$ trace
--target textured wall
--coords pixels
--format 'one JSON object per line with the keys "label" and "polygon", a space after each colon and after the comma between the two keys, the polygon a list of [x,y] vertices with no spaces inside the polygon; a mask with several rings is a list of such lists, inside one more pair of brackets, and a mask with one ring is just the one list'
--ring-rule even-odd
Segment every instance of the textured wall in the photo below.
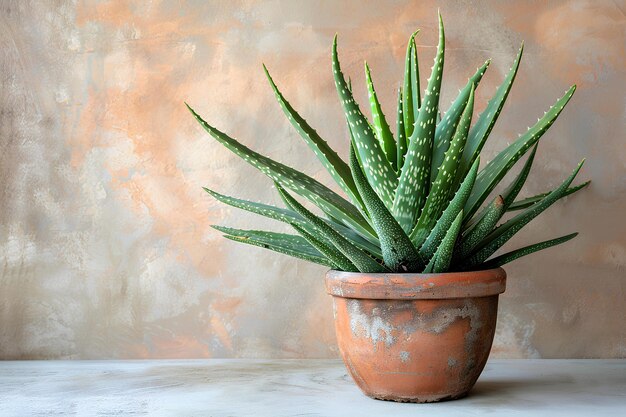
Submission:
{"label": "textured wall", "polygon": [[347,134],[330,72],[330,43],[335,32],[340,33],[340,53],[345,70],[352,76],[360,100],[364,102],[362,62],[367,57],[385,107],[392,110],[401,75],[406,38],[417,27],[423,28],[418,41],[423,73],[429,69],[436,42],[436,7],[441,6],[448,39],[442,104],[447,105],[474,69],[491,56],[494,60],[477,93],[480,111],[507,71],[522,40],[527,44],[518,80],[485,152],[491,157],[536,119],[573,82],[580,86],[571,103],[544,139],[525,192],[532,195],[557,185],[583,156],[588,158],[580,179],[592,178],[592,187],[554,206],[515,239],[516,246],[578,230],[582,234],[569,244],[510,264],[508,290],[502,298],[494,354],[503,357],[626,357],[626,177],[625,27],[624,1],[498,2],[367,1],[308,1],[259,2],[243,1],[31,2],[0,1],[0,358],[266,357],[336,357],[330,300],[322,286],[323,268],[224,240],[208,224],[262,227],[270,223],[216,203],[199,188],[205,185],[228,194],[279,203],[267,179],[205,135],[182,106],[185,99],[211,122],[250,146],[326,181],[328,177],[283,116],[261,71],[264,61],[289,99],[335,148],[346,154]]}

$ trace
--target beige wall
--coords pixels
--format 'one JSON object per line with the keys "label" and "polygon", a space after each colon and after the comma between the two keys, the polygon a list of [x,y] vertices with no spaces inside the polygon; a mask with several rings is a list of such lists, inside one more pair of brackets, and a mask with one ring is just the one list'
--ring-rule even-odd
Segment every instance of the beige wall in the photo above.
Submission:
{"label": "beige wall", "polygon": [[294,357],[336,357],[330,300],[322,286],[323,268],[224,240],[208,225],[265,226],[271,223],[216,203],[200,189],[204,185],[232,195],[279,203],[267,179],[206,136],[182,106],[185,99],[211,122],[256,149],[325,181],[329,179],[283,116],[261,71],[265,61],[288,98],[334,147],[346,155],[346,130],[330,72],[331,36],[339,32],[342,63],[354,81],[358,99],[364,101],[362,61],[367,58],[385,108],[391,114],[401,74],[406,39],[415,28],[423,28],[418,40],[423,72],[429,69],[436,41],[436,10],[439,5],[446,23],[447,51],[442,104],[446,107],[466,78],[488,57],[494,60],[477,94],[479,111],[506,73],[522,39],[527,45],[518,80],[484,153],[491,157],[536,119],[571,83],[580,86],[568,108],[543,140],[525,194],[539,193],[559,183],[583,156],[588,158],[580,179],[593,179],[591,188],[554,206],[516,238],[514,246],[579,230],[580,236],[569,244],[510,264],[508,290],[502,298],[494,354],[501,357],[626,357],[626,239],[625,22],[623,1],[410,2],[406,1],[285,1],[281,2],[219,1],[86,1],[0,2],[0,133],[0,358]]}

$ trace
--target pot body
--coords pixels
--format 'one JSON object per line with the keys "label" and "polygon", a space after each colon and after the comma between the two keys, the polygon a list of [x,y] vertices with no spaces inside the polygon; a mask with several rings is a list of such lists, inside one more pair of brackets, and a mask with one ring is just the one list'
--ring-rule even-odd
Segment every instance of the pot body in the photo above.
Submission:
{"label": "pot body", "polygon": [[502,268],[472,272],[433,274],[372,274],[329,271],[326,277],[326,289],[333,296],[335,324],[339,348],[345,364],[353,379],[366,395],[378,399],[408,402],[431,402],[461,398],[470,391],[483,369],[490,351],[495,330],[499,294],[505,290],[506,274]]}

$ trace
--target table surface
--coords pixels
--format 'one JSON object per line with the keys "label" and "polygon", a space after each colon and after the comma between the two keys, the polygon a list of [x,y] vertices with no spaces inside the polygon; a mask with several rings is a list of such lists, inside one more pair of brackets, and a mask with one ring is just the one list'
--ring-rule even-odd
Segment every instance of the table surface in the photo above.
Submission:
{"label": "table surface", "polygon": [[425,415],[429,417],[446,416],[569,416],[626,416],[626,360],[490,360],[476,385],[468,397],[460,400],[433,404],[405,404],[373,400],[363,395],[350,379],[342,363],[337,360],[212,360],[89,361],[14,361],[0,362],[0,416],[48,416],[52,415],[105,416],[264,416],[395,417]]}

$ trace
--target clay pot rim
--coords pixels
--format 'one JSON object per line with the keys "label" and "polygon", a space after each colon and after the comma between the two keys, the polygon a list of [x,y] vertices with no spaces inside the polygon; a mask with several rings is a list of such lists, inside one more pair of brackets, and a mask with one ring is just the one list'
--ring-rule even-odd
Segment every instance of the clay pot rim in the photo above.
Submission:
{"label": "clay pot rim", "polygon": [[346,298],[407,300],[418,299],[444,299],[482,297],[496,295],[505,291],[506,285],[506,271],[499,267],[493,269],[476,271],[436,273],[429,274],[417,273],[366,273],[331,270],[326,273],[325,282],[327,293],[333,296]]}

